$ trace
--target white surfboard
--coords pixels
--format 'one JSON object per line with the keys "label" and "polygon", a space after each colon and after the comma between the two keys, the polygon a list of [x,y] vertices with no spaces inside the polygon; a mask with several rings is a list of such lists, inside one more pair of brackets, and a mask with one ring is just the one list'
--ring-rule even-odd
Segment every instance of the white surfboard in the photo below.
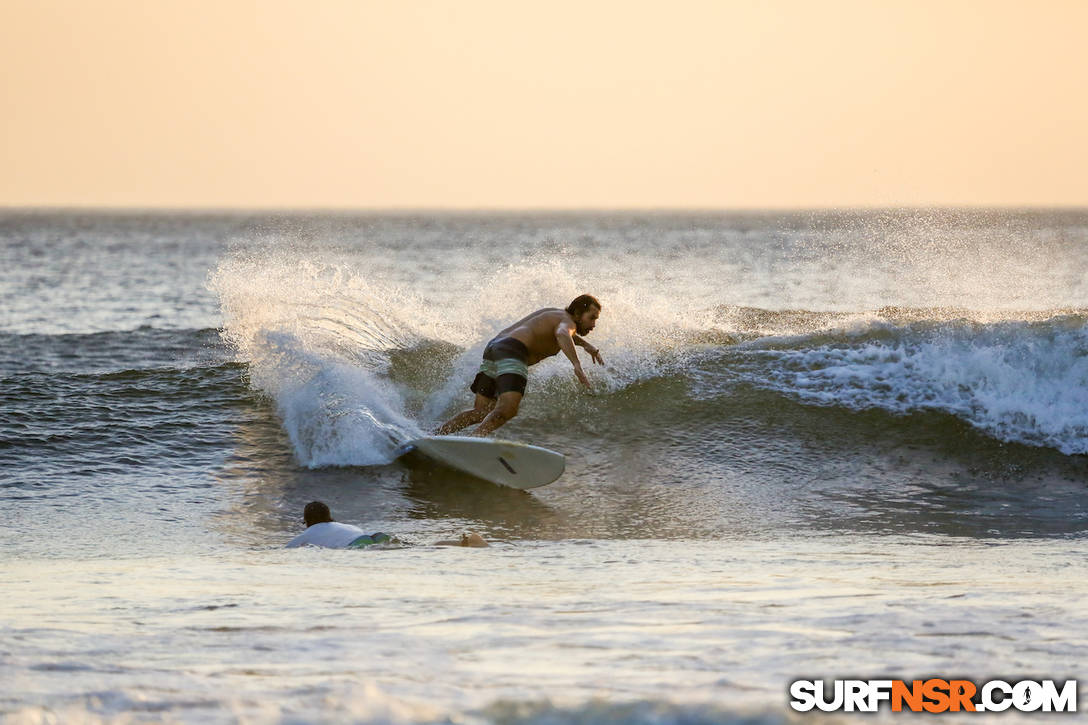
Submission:
{"label": "white surfboard", "polygon": [[556,480],[565,471],[565,457],[561,454],[541,447],[509,441],[465,436],[428,436],[410,441],[401,448],[401,455],[415,452],[457,470],[496,484],[522,489],[527,489],[546,485]]}

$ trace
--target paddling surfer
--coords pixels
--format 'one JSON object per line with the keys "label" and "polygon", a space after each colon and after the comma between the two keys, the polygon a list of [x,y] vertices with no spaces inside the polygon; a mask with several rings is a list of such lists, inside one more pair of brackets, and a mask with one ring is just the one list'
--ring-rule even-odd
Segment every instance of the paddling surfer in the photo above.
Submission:
{"label": "paddling surfer", "polygon": [[[359,527],[334,521],[329,506],[321,501],[312,501],[306,505],[303,514],[306,530],[287,543],[287,548],[310,546],[326,548],[364,548],[376,544],[402,544],[396,538],[386,533],[376,532],[368,535]],[[435,546],[458,546],[478,548],[490,546],[482,536],[474,532],[464,532],[459,540],[446,540],[435,542]]]}
{"label": "paddling surfer", "polygon": [[481,366],[470,388],[476,395],[474,407],[458,414],[444,424],[436,431],[438,435],[446,435],[479,423],[472,435],[486,436],[516,416],[526,386],[528,367],[562,350],[572,364],[576,378],[586,387],[590,385],[579,360],[575,346],[583,347],[597,364],[604,364],[599,351],[582,338],[593,330],[601,310],[601,304],[594,296],[583,294],[574,299],[565,309],[545,308],[536,311],[502,330],[485,348]]}

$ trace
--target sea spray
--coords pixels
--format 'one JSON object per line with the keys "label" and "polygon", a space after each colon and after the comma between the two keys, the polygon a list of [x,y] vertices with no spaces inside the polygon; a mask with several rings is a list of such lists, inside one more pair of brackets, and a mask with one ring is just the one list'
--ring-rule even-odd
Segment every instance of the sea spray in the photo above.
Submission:
{"label": "sea spray", "polygon": [[383,377],[389,366],[389,352],[414,343],[419,337],[397,314],[406,306],[407,295],[356,276],[349,267],[293,257],[289,249],[272,254],[238,254],[222,261],[209,280],[209,286],[220,295],[223,318],[223,338],[235,348],[239,359],[248,363],[251,385],[273,398],[300,463],[312,467],[331,465],[372,465],[390,461],[399,443],[422,433],[419,427],[404,414],[403,401],[396,387]]}
{"label": "sea spray", "polygon": [[[209,287],[219,295],[223,318],[223,337],[249,365],[251,384],[274,399],[299,460],[306,465],[361,465],[387,462],[395,450],[394,442],[421,434],[473,399],[466,391],[476,371],[484,343],[507,325],[541,307],[562,307],[581,292],[593,292],[605,302],[604,320],[593,333],[592,343],[602,349],[607,365],[595,366],[583,355],[597,392],[615,392],[642,380],[683,371],[691,349],[687,343],[705,329],[713,312],[661,285],[631,286],[624,268],[611,264],[589,264],[573,249],[552,249],[528,254],[525,259],[476,274],[476,282],[456,301],[410,293],[368,275],[367,257],[314,251],[279,240],[275,245],[236,250],[221,261],[209,279]],[[561,397],[580,394],[565,356],[560,354],[533,367],[530,386],[534,399],[559,385]],[[389,375],[392,356],[420,355],[414,362],[434,375],[430,380],[408,382]],[[421,356],[448,355],[440,346],[451,345],[460,350],[444,369]]]}
{"label": "sea spray", "polygon": [[[575,248],[534,252],[527,259],[505,265],[482,277],[469,296],[461,314],[478,321],[477,335],[457,359],[450,376],[431,398],[423,413],[427,419],[437,419],[460,395],[466,403],[472,399],[459,391],[467,388],[479,365],[484,345],[504,328],[541,307],[563,307],[579,294],[588,293],[600,298],[604,307],[597,327],[587,341],[601,350],[606,363],[603,367],[593,364],[586,353],[579,354],[597,392],[615,392],[644,380],[684,370],[681,362],[691,351],[686,342],[703,330],[711,314],[694,300],[672,295],[663,287],[629,285],[626,268],[604,263],[588,263]],[[531,368],[529,395],[538,396],[541,388],[564,387],[563,396],[582,394],[566,356],[561,352]]]}

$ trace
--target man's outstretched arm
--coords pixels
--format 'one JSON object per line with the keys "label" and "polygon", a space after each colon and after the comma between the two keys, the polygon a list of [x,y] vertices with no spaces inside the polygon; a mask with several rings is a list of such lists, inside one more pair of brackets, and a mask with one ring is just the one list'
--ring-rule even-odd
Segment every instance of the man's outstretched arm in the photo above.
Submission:
{"label": "man's outstretched arm", "polygon": [[574,331],[574,325],[564,321],[557,326],[555,333],[559,347],[572,363],[574,370],[576,376],[583,385],[590,388],[590,384],[582,369],[573,341]]}

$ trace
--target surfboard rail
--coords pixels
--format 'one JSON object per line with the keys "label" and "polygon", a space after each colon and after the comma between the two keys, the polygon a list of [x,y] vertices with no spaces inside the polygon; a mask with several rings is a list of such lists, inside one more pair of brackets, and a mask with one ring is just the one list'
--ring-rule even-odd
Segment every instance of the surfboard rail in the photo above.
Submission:
{"label": "surfboard rail", "polygon": [[565,470],[565,457],[560,453],[538,446],[506,440],[464,436],[426,436],[409,441],[399,449],[398,457],[413,453],[423,456],[455,470],[496,484],[524,490],[550,484],[559,478]]}

